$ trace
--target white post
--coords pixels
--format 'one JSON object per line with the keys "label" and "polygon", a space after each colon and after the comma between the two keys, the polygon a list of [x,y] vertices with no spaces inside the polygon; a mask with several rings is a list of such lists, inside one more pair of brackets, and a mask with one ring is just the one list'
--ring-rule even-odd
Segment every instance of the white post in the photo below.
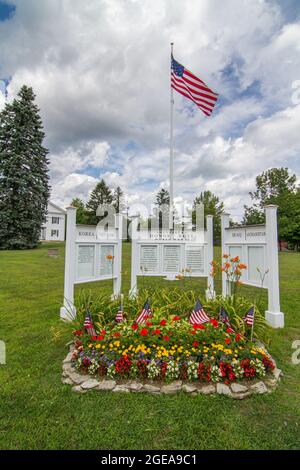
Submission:
{"label": "white post", "polygon": [[207,260],[206,258],[208,272],[207,283],[206,298],[209,299],[214,299],[216,295],[214,288],[214,279],[212,275],[210,273],[212,268],[211,264],[210,264],[213,259],[214,254],[213,253],[214,246],[213,231],[213,217],[212,215],[208,215],[206,216],[207,234],[206,240],[207,244]]}
{"label": "white post", "polygon": [[138,262],[139,264],[139,257],[137,240],[138,234],[137,229],[139,218],[137,217],[133,217],[131,223],[131,240],[132,238],[131,247],[131,284],[130,295],[132,296],[136,295],[138,291],[137,286],[137,276],[139,269]]}
{"label": "white post", "polygon": [[279,278],[278,259],[278,246],[277,223],[277,205],[265,205],[266,225],[266,260],[269,271],[267,275],[268,289],[268,309],[265,313],[266,320],[275,328],[279,328],[284,326],[284,315],[280,310]]}
{"label": "white post", "polygon": [[[171,231],[174,227],[174,192],[173,188],[174,170],[174,162],[173,139],[173,110],[174,106],[173,89],[171,85],[171,76],[170,78],[170,200],[169,223],[169,227]],[[173,48],[173,43],[171,43],[171,75],[172,73],[172,68]]]}
{"label": "white post", "polygon": [[[225,213],[221,214],[221,242],[222,246],[221,259],[221,263],[223,263],[223,256],[226,252],[226,230],[229,226],[229,219],[230,215],[228,213]],[[222,273],[222,295],[225,297],[230,294],[230,286],[227,280],[226,275],[223,271]]]}
{"label": "white post", "polygon": [[66,209],[67,213],[67,226],[66,235],[65,258],[64,292],[64,299],[63,306],[60,310],[60,318],[64,320],[70,321],[75,318],[76,314],[76,310],[74,304],[74,289],[75,267],[76,249],[75,242],[76,220],[76,208],[71,206]]}
{"label": "white post", "polygon": [[114,274],[118,277],[114,278],[113,287],[113,292],[114,296],[118,296],[121,292],[122,272],[122,247],[123,225],[123,217],[121,213],[116,216],[116,234],[117,240],[116,251],[114,259],[114,267],[115,271]]}

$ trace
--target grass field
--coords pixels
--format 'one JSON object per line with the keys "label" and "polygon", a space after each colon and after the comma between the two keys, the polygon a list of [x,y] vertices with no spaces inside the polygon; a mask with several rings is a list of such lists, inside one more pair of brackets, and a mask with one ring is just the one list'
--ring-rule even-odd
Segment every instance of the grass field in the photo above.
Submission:
{"label": "grass field", "polygon": [[[70,327],[59,320],[59,310],[63,296],[63,281],[64,245],[59,244],[60,252],[58,259],[48,257],[48,249],[54,244],[44,244],[40,249],[18,252],[0,252],[0,340],[5,341],[7,350],[7,364],[0,366],[0,449],[300,449],[300,365],[291,364],[292,342],[300,338],[300,253],[280,253],[281,302],[282,310],[286,315],[286,327],[282,330],[273,330],[270,350],[284,373],[284,377],[278,389],[268,396],[258,396],[242,401],[234,401],[222,396],[202,396],[192,397],[182,394],[174,396],[155,396],[143,394],[122,394],[106,392],[92,392],[83,395],[73,393],[70,386],[61,384],[61,363],[67,351],[65,344],[70,340]],[[123,291],[128,291],[130,279],[130,244],[124,243]],[[88,285],[95,291],[110,287],[110,282]],[[203,293],[204,281],[195,280],[193,285]],[[151,278],[150,283],[160,286],[168,282]],[[244,288],[246,294],[252,293],[250,289]]]}

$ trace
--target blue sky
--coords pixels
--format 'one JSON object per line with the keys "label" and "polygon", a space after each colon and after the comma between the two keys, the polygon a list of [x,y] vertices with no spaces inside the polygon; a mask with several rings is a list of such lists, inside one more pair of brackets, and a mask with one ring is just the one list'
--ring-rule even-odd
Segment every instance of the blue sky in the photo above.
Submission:
{"label": "blue sky", "polygon": [[[175,180],[174,185],[176,199],[191,201],[200,191],[211,190],[225,202],[226,209],[237,219],[242,217],[244,203],[249,204],[249,191],[253,190],[256,174],[275,166],[286,166],[299,177],[300,79],[300,6],[298,1],[224,0],[192,0],[185,5],[179,0],[173,0],[171,9],[169,0],[90,0],[86,3],[79,0],[17,0],[0,2],[0,78],[12,77],[8,89],[8,100],[13,99],[24,82],[35,90],[46,132],[46,144],[49,150],[52,197],[58,204],[67,205],[74,196],[86,199],[101,176],[112,186],[122,185],[131,204],[151,203],[159,188],[168,187],[169,157],[170,42],[174,41],[174,57],[208,84],[220,97],[212,117],[207,118],[190,102],[176,93],[174,109]],[[4,86],[0,82],[0,108],[4,106]]]}

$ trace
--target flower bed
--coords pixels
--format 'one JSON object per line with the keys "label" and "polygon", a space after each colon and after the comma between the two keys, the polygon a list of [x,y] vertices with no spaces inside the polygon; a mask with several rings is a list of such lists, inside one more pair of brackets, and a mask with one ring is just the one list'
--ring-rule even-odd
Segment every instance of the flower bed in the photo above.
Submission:
{"label": "flower bed", "polygon": [[233,382],[260,379],[264,377],[275,368],[274,362],[266,351],[247,339],[245,335],[233,332],[223,323],[213,319],[203,325],[192,325],[185,319],[178,316],[172,316],[161,319],[153,317],[140,324],[133,322],[125,322],[111,328],[102,329],[96,336],[90,336],[83,330],[75,330],[74,335],[74,349],[72,353],[72,362],[78,371],[99,378],[126,380],[160,381],[168,383],[177,380],[196,383],[222,383],[227,385]]}

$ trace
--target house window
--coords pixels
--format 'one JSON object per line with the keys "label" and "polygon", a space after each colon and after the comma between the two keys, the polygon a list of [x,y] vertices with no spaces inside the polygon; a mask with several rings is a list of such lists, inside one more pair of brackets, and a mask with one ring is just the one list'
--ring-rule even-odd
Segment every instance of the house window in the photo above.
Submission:
{"label": "house window", "polygon": [[51,237],[58,237],[59,235],[59,230],[51,230]]}
{"label": "house window", "polygon": [[59,219],[60,221],[59,217],[52,217],[52,224],[59,224]]}

